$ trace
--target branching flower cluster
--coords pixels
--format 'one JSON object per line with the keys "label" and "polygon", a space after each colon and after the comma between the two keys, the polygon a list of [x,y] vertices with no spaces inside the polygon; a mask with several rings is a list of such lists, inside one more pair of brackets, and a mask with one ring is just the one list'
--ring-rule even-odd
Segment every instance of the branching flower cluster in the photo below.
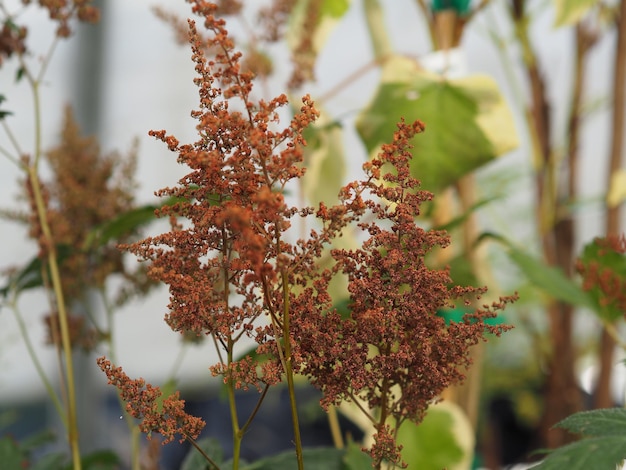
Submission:
{"label": "branching flower cluster", "polygon": [[184,410],[185,401],[180,399],[177,392],[161,400],[162,393],[159,388],[146,383],[143,379],[131,379],[124,373],[120,367],[114,367],[107,359],[99,358],[96,363],[107,375],[108,383],[117,387],[120,392],[120,396],[127,404],[126,410],[131,416],[142,420],[140,430],[149,435],[153,432],[157,432],[165,438],[164,443],[172,442],[177,434],[181,436],[180,441],[184,441],[188,437],[193,439],[197,438],[205,424],[202,419],[188,415]]}
{"label": "branching flower cluster", "polygon": [[[252,75],[240,69],[241,54],[235,51],[222,19],[216,18],[216,5],[199,0],[189,2],[211,36],[206,37],[190,19],[189,31],[201,107],[193,112],[200,140],[184,145],[163,130],[150,133],[165,143],[191,171],[175,187],[162,189],[158,194],[178,198],[179,202],[158,211],[172,220],[172,230],[126,247],[141,259],[150,262],[149,275],[169,285],[170,299],[166,321],[175,332],[213,337],[221,360],[210,368],[213,374],[221,376],[230,389],[271,386],[295,373],[304,375],[323,392],[323,407],[346,400],[356,402],[378,430],[372,455],[377,466],[384,460],[400,461],[393,435],[403,420],[421,421],[427,408],[446,387],[463,379],[463,368],[469,365],[469,348],[481,340],[486,332],[498,334],[504,329],[484,324],[511,298],[475,311],[461,322],[447,325],[437,312],[458,303],[470,305],[485,289],[453,287],[447,270],[430,269],[424,259],[431,250],[449,245],[445,232],[423,230],[414,223],[421,204],[433,195],[420,189],[409,173],[409,140],[424,130],[422,123],[400,123],[392,144],[384,146],[378,157],[365,165],[366,180],[350,183],[339,193],[337,205],[299,208],[288,205],[285,195],[288,184],[303,176],[303,131],[319,115],[308,95],[286,129],[276,130],[280,108],[288,104],[284,94],[268,102],[251,100]],[[181,414],[175,425],[161,427],[167,420],[165,408],[159,417],[151,403],[151,387],[139,394],[145,383],[136,383],[101,357],[99,365],[122,392],[135,416],[144,416],[144,429],[197,437],[199,422]],[[359,249],[332,250],[333,266],[322,268],[321,259],[348,227],[363,231],[365,240]],[[336,275],[347,277],[350,314],[339,314],[329,293],[329,284]],[[245,336],[257,342],[256,355],[236,359],[236,345]],[[305,217],[312,228],[306,238],[293,241],[293,220]],[[205,52],[218,50],[213,59]]]}

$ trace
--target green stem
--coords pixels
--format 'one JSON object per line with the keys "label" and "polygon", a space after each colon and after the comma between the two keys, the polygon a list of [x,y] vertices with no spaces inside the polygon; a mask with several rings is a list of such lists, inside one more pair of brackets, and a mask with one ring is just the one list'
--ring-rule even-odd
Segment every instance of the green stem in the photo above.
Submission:
{"label": "green stem", "polygon": [[294,379],[294,375],[292,365],[292,358],[290,334],[290,315],[289,292],[289,287],[287,275],[283,271],[282,275],[283,299],[283,336],[285,356],[284,366],[287,382],[294,435],[294,439],[296,448],[296,455],[298,466],[298,470],[304,470],[302,446],[299,423],[295,392]]}
{"label": "green stem", "polygon": [[46,205],[42,193],[41,183],[39,179],[38,168],[42,153],[41,144],[41,112],[39,92],[39,82],[27,74],[33,92],[35,133],[34,134],[34,162],[28,165],[27,174],[32,190],[38,218],[46,245],[47,253],[47,258],[58,314],[61,333],[62,347],[65,360],[65,378],[67,393],[67,411],[68,437],[74,470],[81,470],[81,464],[78,437],[75,385],[72,352],[65,301],[62,289],[61,277],[57,259],[56,248],[48,221]]}
{"label": "green stem", "polygon": [[[229,374],[227,381],[227,389],[228,397],[232,428],[233,442],[233,462],[232,466],[233,470],[237,470],[239,468],[239,464],[241,449],[242,434],[239,426],[237,409],[236,406],[235,385],[231,374]],[[233,353],[234,345],[231,339],[229,337],[228,350],[228,368],[233,361]]]}
{"label": "green stem", "polygon": [[336,449],[341,449],[345,448],[345,445],[341,431],[337,410],[335,406],[331,405],[328,410],[328,417],[329,425],[334,444]]}
{"label": "green stem", "polygon": [[28,334],[28,330],[19,310],[15,299],[13,299],[10,305],[16,319],[23,340],[27,348],[29,355],[46,390],[53,403],[56,410],[60,417],[65,428],[67,429],[68,425],[67,418],[62,405],[37,356],[29,336]]}
{"label": "green stem", "polygon": [[382,8],[378,0],[364,0],[363,5],[369,34],[374,53],[375,60],[380,60],[392,54],[392,49],[391,42],[387,33],[387,29],[384,20],[384,16]]}
{"label": "green stem", "polygon": [[29,165],[28,174],[32,188],[39,220],[44,237],[48,246],[47,260],[56,301],[61,332],[62,347],[65,360],[65,378],[67,390],[67,407],[68,440],[70,445],[74,470],[81,470],[81,465],[78,438],[75,386],[72,351],[65,300],[62,290],[61,277],[56,254],[56,249],[47,219],[46,209],[36,168]]}

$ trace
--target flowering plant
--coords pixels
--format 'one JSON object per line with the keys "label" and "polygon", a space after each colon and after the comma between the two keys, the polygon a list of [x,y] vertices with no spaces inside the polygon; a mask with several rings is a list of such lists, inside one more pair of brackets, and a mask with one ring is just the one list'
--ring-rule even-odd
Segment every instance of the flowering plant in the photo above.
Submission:
{"label": "flowering plant", "polygon": [[[302,375],[323,392],[322,406],[326,409],[345,401],[354,403],[375,428],[374,444],[367,450],[376,469],[385,463],[402,464],[400,448],[393,439],[403,421],[421,422],[429,405],[438,400],[444,389],[463,380],[463,369],[470,364],[469,349],[490,333],[498,335],[508,328],[484,323],[513,298],[477,308],[458,322],[447,323],[437,312],[459,304],[470,307],[486,289],[453,285],[447,269],[429,268],[427,255],[450,244],[444,231],[426,230],[415,223],[422,203],[432,198],[409,173],[409,139],[425,130],[422,122],[400,123],[391,143],[384,145],[377,157],[364,165],[365,180],[350,183],[341,189],[337,205],[297,208],[288,203],[287,188],[303,175],[303,131],[319,116],[311,99],[305,95],[300,110],[285,129],[277,130],[281,108],[288,103],[284,94],[268,102],[252,100],[253,75],[242,70],[241,58],[227,32],[224,20],[215,16],[217,6],[201,0],[191,0],[193,12],[201,18],[207,34],[200,32],[195,22],[189,19],[189,35],[200,98],[199,110],[191,112],[197,123],[198,141],[185,145],[164,131],[152,131],[191,171],[174,187],[162,189],[157,195],[175,197],[179,201],[158,211],[171,219],[171,231],[125,246],[142,260],[149,261],[149,276],[170,286],[170,300],[166,321],[173,331],[189,335],[212,337],[220,360],[210,368],[212,375],[221,377],[227,389],[233,432],[233,468],[238,468],[242,438],[270,386],[287,381],[298,467],[304,466],[293,377]],[[104,357],[97,362],[127,403],[127,412],[142,420],[141,431],[162,433],[169,442],[178,434],[181,440],[196,440],[204,423],[184,412],[184,402],[173,394],[158,407],[159,389],[139,380],[133,380]],[[235,400],[235,390],[255,388],[261,393],[257,407],[242,426]],[[350,301],[348,314],[339,313],[329,292],[329,283],[337,276],[346,277]],[[347,229],[361,231],[361,248],[333,249],[333,242]],[[294,219],[302,218],[309,228],[308,236],[294,240]],[[256,342],[255,354],[244,354],[240,344],[245,337]],[[330,252],[331,265],[321,261]]]}

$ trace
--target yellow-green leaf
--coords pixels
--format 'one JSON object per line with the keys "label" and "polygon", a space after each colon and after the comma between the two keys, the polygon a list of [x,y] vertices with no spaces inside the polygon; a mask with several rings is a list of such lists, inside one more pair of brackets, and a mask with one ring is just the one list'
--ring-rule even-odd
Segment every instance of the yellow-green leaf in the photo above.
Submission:
{"label": "yellow-green leaf", "polygon": [[626,170],[620,169],[614,173],[611,177],[609,191],[607,195],[607,205],[611,208],[616,207],[620,204],[626,200]]}
{"label": "yellow-green leaf", "polygon": [[337,123],[332,121],[326,113],[320,110],[320,115],[317,121],[305,130],[304,137],[307,142],[305,149],[304,164],[307,170],[301,181],[303,193],[307,200],[315,206],[320,202],[330,205],[337,204],[339,191],[343,185],[346,170],[343,141],[343,132],[341,126]]}
{"label": "yellow-green leaf", "polygon": [[452,80],[445,80],[440,76],[420,69],[416,63],[404,58],[396,57],[387,61],[383,67],[382,80],[371,103],[357,118],[357,129],[370,154],[375,153],[381,145],[392,140],[397,123],[402,117],[407,123],[419,119],[425,123],[426,131],[413,139],[411,168],[413,176],[421,181],[423,187],[431,191],[437,191],[455,182],[461,177],[513,149],[519,144],[511,113],[494,80],[486,76],[473,76]]}
{"label": "yellow-green leaf", "polygon": [[593,7],[599,3],[599,0],[554,0],[556,12],[555,27],[558,27],[575,24],[580,21],[587,12]]}

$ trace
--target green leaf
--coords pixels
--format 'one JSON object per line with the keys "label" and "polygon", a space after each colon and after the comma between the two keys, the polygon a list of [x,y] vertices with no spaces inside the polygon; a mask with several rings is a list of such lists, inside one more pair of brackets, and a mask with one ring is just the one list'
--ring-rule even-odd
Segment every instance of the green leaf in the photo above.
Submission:
{"label": "green leaf", "polygon": [[556,12],[555,27],[559,27],[569,25],[573,25],[577,23],[596,5],[600,4],[600,0],[554,0],[554,4]]}
{"label": "green leaf", "polygon": [[307,145],[304,150],[304,163],[306,171],[301,180],[302,189],[307,200],[314,205],[323,202],[329,206],[337,203],[339,192],[344,183],[346,169],[342,129],[340,124],[331,120],[326,113],[320,110],[320,116],[316,122],[305,130],[304,135]]}
{"label": "green leaf", "polygon": [[560,268],[546,265],[542,260],[538,259],[518,248],[501,236],[490,233],[485,233],[479,237],[479,241],[489,237],[499,241],[507,246],[507,254],[522,272],[531,284],[545,292],[548,296],[576,306],[587,308],[593,310],[595,307],[592,297],[573,281],[566,276]]}
{"label": "green leaf", "polygon": [[15,80],[17,84],[18,83],[21,81],[25,74],[26,70],[24,67],[20,66],[17,70],[16,72],[16,76]]}
{"label": "green leaf", "polygon": [[[9,115],[12,115],[13,113],[9,111],[1,110],[0,111],[0,120]],[[0,104],[6,100],[6,98],[4,95],[0,94]]]}
{"label": "green leaf", "polygon": [[335,18],[340,18],[349,10],[350,4],[350,0],[324,0],[321,6],[321,16],[329,16]]}
{"label": "green leaf", "polygon": [[177,386],[177,379],[171,378],[164,383],[160,388],[161,394],[155,401],[158,411],[161,412],[163,408],[163,401],[174,393],[176,392]]}
{"label": "green leaf", "polygon": [[82,464],[82,468],[85,470],[115,470],[119,468],[121,463],[120,459],[117,454],[110,450],[97,450],[81,458]]}
{"label": "green leaf", "polygon": [[[333,448],[307,448],[303,450],[303,458],[306,470],[344,470],[343,457],[345,451]],[[262,459],[250,465],[243,467],[242,470],[292,470],[297,467],[297,461],[294,449],[279,454]]]}
{"label": "green leaf", "polygon": [[345,465],[341,469],[348,470],[359,470],[368,469],[372,467],[372,460],[370,456],[361,450],[361,446],[353,442],[349,442],[347,447],[346,452],[342,460]]}
{"label": "green leaf", "polygon": [[624,435],[626,440],[626,409],[622,408],[611,408],[607,409],[601,409],[579,412],[572,415],[559,422],[555,427],[563,428],[573,433],[589,436],[605,436],[615,434],[619,434]]}
{"label": "green leaf", "polygon": [[[195,448],[191,448],[189,452],[182,463],[181,470],[213,470],[212,466],[209,463]],[[223,460],[223,451],[217,439],[213,438],[204,438],[197,441],[198,446],[217,464],[220,465]]]}
{"label": "green leaf", "polygon": [[67,470],[72,468],[72,464],[68,464],[68,461],[66,455],[59,453],[55,453],[51,454],[48,454],[44,456],[36,462],[30,467],[29,466],[30,470]]}
{"label": "green leaf", "polygon": [[513,120],[495,81],[488,76],[473,76],[455,80],[444,80],[439,76],[420,69],[416,63],[404,58],[395,57],[385,62],[381,82],[370,105],[358,115],[356,127],[370,155],[375,154],[383,143],[390,142],[401,118],[410,123],[419,119],[425,123],[426,131],[413,139],[411,170],[414,177],[420,180],[424,188],[431,191],[437,191],[455,182],[463,176],[516,147],[518,142]]}
{"label": "green leaf", "polygon": [[444,402],[430,407],[424,419],[419,425],[408,421],[403,423],[399,429],[397,442],[403,446],[402,453],[402,459],[408,464],[408,468],[413,468],[423,470],[440,470],[445,467],[450,470],[467,467],[473,454],[474,434],[471,426],[463,412],[455,404]]}
{"label": "green leaf", "polygon": [[0,462],[2,462],[3,467],[9,469],[15,469],[26,468],[27,456],[23,450],[19,447],[18,443],[9,436],[6,436],[0,439]]}
{"label": "green leaf", "polygon": [[292,11],[286,36],[287,45],[292,51],[296,51],[304,41],[312,43],[313,60],[320,53],[334,29],[343,15],[348,11],[352,0],[324,0],[320,7],[319,14],[319,18],[313,30],[304,27],[309,5],[311,0],[297,0],[295,6]]}
{"label": "green leaf", "polygon": [[543,261],[532,256],[517,248],[510,247],[508,251],[508,256],[517,266],[534,286],[543,290],[549,296],[576,306],[593,309],[594,306],[591,297],[585,292],[573,281],[567,278],[560,268],[546,265]]}
{"label": "green leaf", "polygon": [[[12,290],[19,293],[25,290],[42,287],[43,286],[42,269],[43,264],[40,258],[35,255],[25,267],[11,275],[6,285],[0,289],[0,296],[7,297]],[[72,253],[73,249],[69,245],[61,244],[56,246],[57,254],[57,262],[61,265]]]}
{"label": "green leaf", "polygon": [[583,439],[550,452],[541,464],[532,468],[538,470],[560,470],[564,468],[575,470],[584,470],[588,469],[601,470],[614,470],[626,457],[626,410],[622,408],[610,408],[576,413],[555,425],[569,431],[591,437]]}
{"label": "green leaf", "polygon": [[123,213],[93,229],[86,238],[83,249],[88,250],[99,246],[103,246],[112,240],[116,240],[136,231],[140,228],[145,226],[158,219],[154,212],[164,206],[169,206],[182,201],[183,199],[172,197],[167,199],[160,205],[156,205],[150,204],[135,208]]}

